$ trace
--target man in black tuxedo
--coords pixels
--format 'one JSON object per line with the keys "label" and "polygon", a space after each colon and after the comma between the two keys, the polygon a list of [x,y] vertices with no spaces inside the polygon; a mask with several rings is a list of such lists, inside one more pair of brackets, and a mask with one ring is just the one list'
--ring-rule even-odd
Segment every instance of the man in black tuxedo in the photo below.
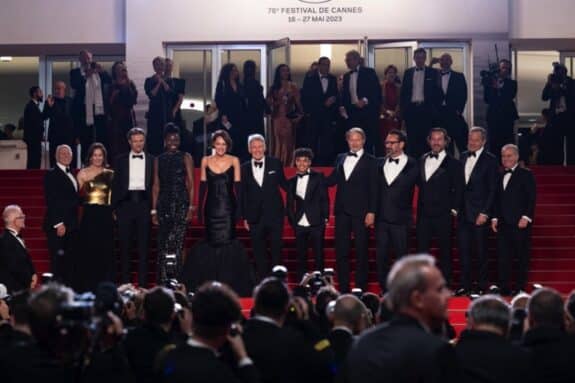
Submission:
{"label": "man in black tuxedo", "polygon": [[363,150],[366,139],[364,131],[360,128],[354,127],[345,134],[350,152],[338,154],[336,165],[330,175],[325,181],[328,186],[338,185],[334,204],[335,226],[335,240],[337,272],[340,292],[346,293],[350,291],[349,280],[349,265],[351,234],[354,234],[356,253],[356,287],[366,290],[368,282],[368,245],[369,227],[373,226],[374,222],[377,200],[377,159]]}
{"label": "man in black tuxedo", "polygon": [[436,235],[438,240],[440,260],[440,267],[449,285],[451,281],[451,240],[452,216],[457,216],[460,206],[465,182],[462,164],[445,151],[450,139],[445,130],[441,128],[434,128],[429,132],[428,141],[431,151],[421,157],[419,169],[420,171],[416,229],[418,252],[430,252],[432,236]]}
{"label": "man in black tuxedo", "polygon": [[419,172],[417,161],[403,153],[407,138],[403,132],[398,130],[393,130],[388,133],[385,142],[387,156],[382,160],[378,169],[378,199],[376,215],[376,243],[378,279],[381,291],[385,291],[387,276],[389,269],[388,264],[389,260],[388,251],[391,244],[394,248],[396,259],[408,254],[408,242],[409,230],[413,221],[413,197],[415,186],[418,180]]}
{"label": "man in black tuxedo", "polygon": [[517,281],[515,290],[525,290],[527,281],[531,242],[531,232],[535,209],[536,195],[536,187],[534,175],[527,169],[518,166],[519,151],[516,145],[508,144],[501,149],[501,156],[504,172],[498,178],[491,225],[493,230],[498,233],[497,243],[499,282],[499,286],[504,294],[509,294],[510,288],[511,265],[514,258],[518,258]]}
{"label": "man in black tuxedo", "polygon": [[35,268],[29,255],[24,242],[20,235],[21,231],[25,226],[25,216],[18,205],[9,205],[4,208],[3,216],[5,230],[0,236],[0,283],[4,284],[10,294],[22,290],[35,287],[37,280]]}
{"label": "man in black tuxedo", "polygon": [[463,112],[466,106],[468,93],[466,80],[464,74],[451,69],[452,61],[451,54],[445,53],[439,59],[440,66],[439,77],[439,97],[437,98],[440,126],[445,129],[452,139],[452,141],[448,148],[451,155],[454,155],[454,147],[457,146],[459,153],[465,150],[467,142],[467,134],[468,126],[463,116]]}
{"label": "man in black tuxedo", "polygon": [[447,304],[450,293],[440,272],[435,265],[435,259],[428,255],[412,255],[401,259],[395,263],[390,272],[387,286],[389,299],[396,315],[391,321],[363,333],[352,348],[347,359],[347,382],[354,383],[396,382],[461,382],[459,366],[453,347],[441,338],[432,334],[430,330],[440,327],[447,319]]}
{"label": "man in black tuxedo", "polygon": [[514,100],[517,94],[517,81],[511,79],[511,62],[506,59],[501,59],[499,63],[498,77],[487,77],[483,79],[482,84],[484,88],[484,101],[488,105],[486,114],[489,145],[489,150],[499,158],[503,145],[515,142],[514,129],[514,123],[519,117],[517,109]]}
{"label": "man in black tuxedo", "polygon": [[115,212],[117,221],[120,246],[121,279],[123,284],[131,282],[130,273],[130,251],[132,239],[135,231],[138,254],[138,282],[140,287],[146,287],[147,281],[148,250],[151,218],[151,196],[153,177],[153,171],[154,157],[144,151],[146,139],[145,132],[139,128],[132,128],[128,133],[127,139],[131,149],[129,153],[122,154],[117,157],[112,197],[112,206]]}
{"label": "man in black tuxedo", "polygon": [[[54,86],[54,95],[47,98],[44,108],[44,113],[49,120],[48,141],[49,142],[50,162],[51,167],[55,167],[57,162],[55,155],[57,146],[66,145],[71,148],[75,148],[76,141],[77,137],[72,116],[72,99],[66,95],[66,84],[62,81],[57,81]],[[75,167],[74,154],[73,150],[73,158],[71,163],[71,167]]]}
{"label": "man in black tuxedo", "polygon": [[[531,362],[529,353],[525,350],[511,344],[507,338],[510,324],[511,312],[509,305],[502,298],[491,295],[485,295],[473,301],[467,311],[467,329],[462,332],[455,348],[465,378],[464,382],[490,381],[495,382],[523,382],[529,376]],[[483,377],[491,379],[482,380]]]}
{"label": "man in black tuxedo", "polygon": [[318,71],[312,73],[305,77],[301,94],[302,104],[309,123],[308,136],[306,142],[316,155],[316,165],[325,166],[333,163],[334,155],[334,136],[336,128],[337,118],[337,100],[338,96],[337,81],[336,77],[329,72],[330,66],[330,60],[326,57],[321,57],[318,61]]}
{"label": "man in black tuxedo", "polygon": [[71,148],[67,145],[61,145],[56,148],[55,159],[57,164],[44,176],[44,190],[46,209],[43,227],[47,237],[51,260],[51,270],[56,280],[65,283],[70,283],[73,271],[70,266],[74,261],[71,257],[72,247],[77,234],[78,226],[78,211],[79,203],[77,182],[70,168],[73,156]]}
{"label": "man in black tuxedo", "polygon": [[307,269],[306,255],[309,239],[311,242],[315,258],[315,270],[322,270],[324,266],[323,251],[323,243],[326,223],[329,217],[329,199],[323,173],[316,172],[310,169],[314,153],[309,148],[300,148],[295,150],[294,156],[297,174],[288,181],[287,196],[287,215],[290,223],[294,229],[296,237],[296,247],[298,263],[298,280],[302,278]]}
{"label": "man in black tuxedo", "polygon": [[487,234],[493,201],[495,196],[497,173],[497,162],[496,157],[485,149],[487,131],[480,127],[474,127],[469,131],[468,142],[468,150],[461,154],[461,162],[464,168],[465,184],[463,191],[462,204],[458,216],[457,235],[458,239],[461,269],[461,286],[462,290],[458,290],[458,295],[463,295],[469,293],[472,287],[471,271],[472,255],[472,248],[476,247],[479,264],[478,273],[478,291],[486,291],[488,282]]}
{"label": "man in black tuxedo", "polygon": [[90,145],[94,142],[102,142],[107,148],[108,144],[106,128],[105,105],[105,94],[107,86],[111,83],[111,78],[107,72],[97,63],[92,60],[92,54],[86,50],[82,50],[79,54],[80,67],[70,70],[70,86],[74,91],[73,95],[72,112],[75,127],[81,145],[82,157],[86,154]]}
{"label": "man in black tuxedo", "polygon": [[403,76],[403,83],[400,96],[400,110],[404,121],[405,121],[409,145],[407,149],[408,153],[415,158],[419,158],[426,150],[426,138],[433,125],[437,113],[436,108],[440,90],[439,85],[438,72],[434,69],[425,65],[426,59],[426,52],[423,48],[415,49],[413,56],[416,66],[406,70]]}
{"label": "man in black tuxedo", "polygon": [[23,139],[27,146],[27,169],[40,169],[41,163],[41,156],[42,152],[41,143],[44,137],[44,121],[47,117],[45,112],[40,110],[40,104],[43,100],[43,93],[40,87],[34,86],[29,89],[29,94],[30,100],[26,105],[24,110],[23,121],[24,134]]}
{"label": "man in black tuxedo", "polygon": [[281,259],[282,235],[285,211],[283,198],[280,192],[280,188],[287,190],[287,183],[281,161],[265,155],[265,138],[257,133],[248,137],[248,150],[252,158],[241,165],[240,210],[245,229],[249,231],[256,264],[257,278],[261,280],[267,276],[271,270],[266,258],[266,237],[270,240],[271,259],[273,265],[279,264]]}
{"label": "man in black tuxedo", "polygon": [[381,144],[381,138],[379,134],[379,114],[382,101],[382,91],[378,77],[374,69],[361,65],[362,59],[357,51],[353,50],[348,52],[345,59],[347,67],[350,71],[345,74],[343,78],[343,83],[341,91],[341,102],[339,110],[341,115],[347,119],[347,128],[360,127],[364,130],[366,137],[366,141],[365,148],[367,153],[374,155],[381,155],[382,151]]}

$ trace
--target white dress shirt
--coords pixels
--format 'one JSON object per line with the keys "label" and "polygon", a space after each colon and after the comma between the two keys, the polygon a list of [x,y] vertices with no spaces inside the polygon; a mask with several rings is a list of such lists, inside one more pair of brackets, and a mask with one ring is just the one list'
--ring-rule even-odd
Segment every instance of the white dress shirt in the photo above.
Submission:
{"label": "white dress shirt", "polygon": [[[448,71],[447,74],[444,74],[440,73],[441,79],[441,84],[444,96],[446,93],[447,95],[448,86],[451,74],[451,71]],[[446,105],[445,99],[443,102],[443,105]]]}
{"label": "white dress shirt", "polygon": [[[329,81],[326,74],[323,78],[322,76],[323,76],[318,70],[318,76],[319,76],[322,88],[324,94],[327,92]],[[350,78],[351,80],[351,77]]]}
{"label": "white dress shirt", "polygon": [[480,148],[480,149],[475,152],[475,156],[472,156],[468,155],[465,165],[465,180],[466,184],[468,183],[473,170],[480,156],[483,151],[483,147]]}
{"label": "white dress shirt", "polygon": [[417,70],[417,66],[414,70],[412,85],[412,95],[411,102],[416,103],[424,102],[424,91],[425,71],[425,67],[421,70]]}
{"label": "white dress shirt", "polygon": [[[505,190],[509,182],[512,175],[512,173],[506,173],[503,178],[503,189]],[[518,165],[517,163],[511,170],[514,172],[516,169]]]}
{"label": "white dress shirt", "polygon": [[[301,177],[299,176],[295,176],[297,177],[296,190],[296,195],[300,197],[304,201],[307,189],[310,176],[309,175],[309,171],[305,176]],[[304,213],[301,218],[298,222],[298,226],[309,227],[310,225],[309,221],[308,221],[305,213]]]}
{"label": "white dress shirt", "polygon": [[75,190],[78,191],[78,186],[77,181],[71,172],[67,172],[66,170],[66,166],[63,165],[59,163],[56,163],[57,166],[65,173],[72,183]]}
{"label": "white dress shirt", "polygon": [[399,159],[399,164],[392,161],[390,162],[391,157],[385,161],[383,167],[384,175],[389,186],[394,181],[404,168],[406,166],[408,159],[407,155],[403,153],[397,157],[392,159]]}
{"label": "white dress shirt", "polygon": [[13,230],[9,228],[6,228],[6,230],[12,234],[17,241],[21,244],[24,249],[26,249],[25,243],[23,239]]}
{"label": "white dress shirt", "polygon": [[364,152],[363,148],[361,149],[355,153],[358,156],[352,156],[346,155],[346,159],[344,161],[343,166],[344,174],[346,181],[348,180],[356,165],[359,160],[363,154]]}
{"label": "white dress shirt", "polygon": [[358,72],[356,67],[356,71],[355,71],[350,74],[349,85],[349,89],[351,101],[352,104],[357,104],[358,101],[357,88]]}
{"label": "white dress shirt", "polygon": [[438,158],[430,158],[429,155],[426,157],[425,162],[425,178],[427,182],[431,177],[437,170],[445,158],[446,154],[445,150],[443,150],[439,153],[438,154]]}
{"label": "white dress shirt", "polygon": [[261,167],[256,166],[255,164],[256,160],[252,158],[251,162],[252,168],[253,177],[260,187],[262,187],[263,183],[265,166],[265,157],[260,160],[262,161],[257,161],[262,163]]}
{"label": "white dress shirt", "polygon": [[[141,191],[145,190],[145,155],[143,152],[139,153],[135,153],[132,151],[130,151],[129,156],[129,185],[128,190],[133,191]],[[133,158],[134,155],[141,155],[144,157],[142,159],[138,158]]]}

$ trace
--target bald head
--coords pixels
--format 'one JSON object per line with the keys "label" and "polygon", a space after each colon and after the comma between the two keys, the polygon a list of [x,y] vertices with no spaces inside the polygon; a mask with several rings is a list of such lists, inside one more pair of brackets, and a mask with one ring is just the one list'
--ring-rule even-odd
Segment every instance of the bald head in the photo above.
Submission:
{"label": "bald head", "polygon": [[359,333],[363,328],[364,321],[367,313],[367,309],[363,303],[355,296],[350,294],[346,294],[340,296],[336,301],[333,314],[334,326],[343,326],[348,328],[355,333]]}
{"label": "bald head", "polygon": [[66,83],[62,81],[57,81],[54,85],[54,96],[61,99],[65,97],[66,95]]}

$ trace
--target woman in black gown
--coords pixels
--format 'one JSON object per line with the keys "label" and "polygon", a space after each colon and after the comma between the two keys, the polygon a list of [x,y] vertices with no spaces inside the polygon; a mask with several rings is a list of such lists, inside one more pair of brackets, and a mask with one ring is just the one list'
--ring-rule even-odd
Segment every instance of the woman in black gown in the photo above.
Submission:
{"label": "woman in black gown", "polygon": [[190,252],[183,270],[182,280],[192,291],[207,280],[215,280],[228,284],[241,296],[251,296],[254,280],[252,269],[242,244],[236,239],[235,227],[237,214],[236,190],[240,180],[240,164],[238,158],[227,154],[231,147],[232,142],[227,132],[220,130],[214,133],[212,137],[212,144],[215,154],[202,158],[201,167],[201,178],[199,204],[203,204],[203,210],[198,208],[200,221],[205,222],[206,239],[195,245]]}

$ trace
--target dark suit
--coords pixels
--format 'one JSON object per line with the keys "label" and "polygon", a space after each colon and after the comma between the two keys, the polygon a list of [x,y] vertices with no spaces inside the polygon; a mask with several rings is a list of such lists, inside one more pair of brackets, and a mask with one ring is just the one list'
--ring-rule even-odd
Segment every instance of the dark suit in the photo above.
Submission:
{"label": "dark suit", "polygon": [[397,258],[408,254],[408,240],[409,230],[412,224],[413,204],[413,197],[415,186],[418,180],[419,172],[417,161],[411,157],[407,157],[407,163],[391,184],[388,184],[384,171],[384,166],[400,166],[389,162],[386,156],[378,166],[378,181],[379,185],[376,218],[376,240],[377,260],[378,280],[382,291],[386,290],[386,281],[389,268],[388,247],[392,244]]}
{"label": "dark suit", "polygon": [[[70,146],[75,157],[76,153],[75,146],[75,142],[77,137],[71,112],[72,108],[72,100],[69,96],[64,98],[54,98],[54,103],[51,108],[47,102],[44,106],[44,112],[49,121],[48,139],[50,150],[50,164],[53,168],[56,164],[55,153],[57,146],[64,144]],[[73,160],[71,165],[75,167],[75,161]]]}
{"label": "dark suit", "polygon": [[[538,163],[543,164],[555,164],[562,165],[564,160],[564,137],[567,137],[567,164],[571,165],[575,163],[575,135],[573,131],[572,126],[575,121],[575,82],[571,77],[567,77],[560,85],[553,86],[548,82],[542,92],[542,101],[549,101],[549,107],[551,114],[551,118],[542,134],[538,159]],[[561,100],[564,100],[564,105],[561,105]]]}
{"label": "dark suit", "polygon": [[335,361],[338,373],[343,369],[348,354],[354,342],[354,337],[351,331],[347,331],[344,329],[334,329],[329,332],[328,338],[335,355]]}
{"label": "dark suit", "polygon": [[[449,285],[451,281],[451,246],[452,210],[457,212],[460,207],[465,180],[462,164],[447,153],[445,157],[438,168],[426,182],[425,163],[430,153],[426,153],[420,160],[420,172],[416,230],[417,234],[418,252],[430,252],[432,236],[437,235],[439,247],[441,272]],[[430,158],[430,162],[438,160]]]}
{"label": "dark suit", "polygon": [[[46,210],[43,227],[47,237],[51,260],[51,270],[57,280],[66,283],[70,283],[73,271],[70,266],[74,262],[71,253],[77,235],[78,225],[78,209],[80,200],[77,191],[77,185],[70,178],[60,167],[56,166],[45,174],[44,181],[44,193],[46,206]],[[66,227],[65,235],[61,237],[57,237],[55,225],[62,224]]]}
{"label": "dark suit", "polygon": [[[135,229],[138,254],[138,282],[141,287],[146,287],[147,283],[148,244],[149,246],[151,196],[153,177],[153,169],[154,159],[152,155],[145,153],[145,190],[139,191],[129,191],[130,171],[130,152],[117,156],[112,197],[112,205],[116,213],[120,246],[121,276],[123,283],[131,282],[130,273],[130,248]],[[134,157],[133,161],[143,161]]]}
{"label": "dark suit", "polygon": [[362,334],[349,353],[347,361],[348,368],[347,381],[351,383],[402,382],[460,382],[459,367],[454,350],[450,345],[439,337],[428,333],[417,320],[407,316],[399,315],[389,322],[375,327]]}
{"label": "dark suit", "polygon": [[29,255],[26,249],[11,232],[6,229],[0,236],[0,283],[5,285],[9,293],[13,293],[30,287],[32,277],[35,273],[35,268]]}
{"label": "dark suit", "polygon": [[423,90],[424,100],[418,103],[412,102],[413,90],[413,79],[416,68],[413,67],[406,70],[403,76],[403,83],[400,96],[400,109],[402,117],[405,121],[408,138],[407,147],[407,152],[415,158],[419,158],[426,150],[426,138],[433,125],[437,112],[436,108],[438,101],[440,89],[438,85],[438,71],[430,67],[425,67],[424,72]]}
{"label": "dark suit", "polygon": [[41,153],[42,155],[41,143],[44,136],[44,121],[47,117],[45,112],[41,111],[38,104],[31,99],[26,105],[24,110],[23,121],[24,132],[23,139],[27,146],[27,169],[40,169],[41,163]]}
{"label": "dark suit", "polygon": [[517,166],[509,179],[507,186],[504,191],[503,186],[504,173],[500,174],[497,181],[497,186],[494,204],[494,218],[498,220],[498,237],[497,242],[498,246],[499,276],[500,286],[504,292],[508,292],[511,273],[511,264],[514,257],[518,259],[517,281],[516,289],[524,289],[527,281],[530,252],[531,230],[532,226],[531,222],[524,230],[517,227],[521,217],[525,216],[533,220],[534,216],[536,197],[536,187],[534,175],[527,169]]}
{"label": "dark suit", "polygon": [[263,279],[270,271],[265,254],[265,240],[269,235],[270,241],[271,258],[273,265],[279,264],[281,259],[282,235],[285,210],[280,188],[286,190],[287,184],[282,164],[278,159],[266,155],[263,167],[263,182],[261,187],[257,182],[252,171],[252,160],[243,163],[241,167],[240,210],[241,215],[248,223],[250,227],[250,235],[259,279]]}
{"label": "dark suit", "polygon": [[327,186],[337,185],[334,207],[335,223],[335,240],[337,272],[340,292],[349,292],[349,255],[351,236],[353,231],[355,241],[356,253],[356,287],[366,290],[368,282],[368,240],[369,232],[364,223],[367,213],[375,213],[377,201],[377,159],[364,151],[346,181],[344,170],[344,163],[347,157],[347,153],[338,154],[335,167],[326,181]]}
{"label": "dark suit", "polygon": [[[309,179],[303,200],[296,192],[299,176],[297,175],[288,181],[287,198],[287,216],[291,225],[294,229],[296,237],[296,246],[298,262],[298,270],[299,278],[301,278],[307,269],[306,259],[307,245],[307,241],[311,240],[315,258],[315,270],[322,270],[324,262],[323,259],[323,244],[325,228],[325,223],[329,216],[329,200],[323,174],[311,170],[308,175]],[[302,226],[298,224],[304,214],[310,226]]]}
{"label": "dark suit", "polygon": [[141,383],[152,382],[157,382],[157,377],[154,370],[158,355],[164,347],[172,343],[169,333],[157,325],[148,323],[130,330],[124,339],[123,346],[127,360],[136,378],[137,382]]}
{"label": "dark suit", "polygon": [[[86,77],[82,72],[82,68],[75,68],[70,71],[70,87],[74,90],[74,94],[72,106],[72,113],[75,127],[81,146],[82,156],[86,156],[89,146],[94,142],[101,142],[108,148],[108,142],[106,128],[106,118],[104,114],[100,115],[94,115],[94,124],[87,127],[86,116],[86,108],[85,104],[86,90]],[[108,84],[111,84],[111,78],[107,72],[103,71],[99,74],[102,93],[102,99],[105,105]]]}
{"label": "dark suit", "polygon": [[382,141],[379,132],[379,114],[382,101],[382,92],[380,83],[377,74],[373,68],[359,66],[356,91],[358,100],[366,98],[369,103],[362,108],[356,107],[352,102],[350,91],[350,76],[352,71],[346,73],[343,78],[343,84],[341,92],[341,105],[344,106],[348,115],[347,128],[357,127],[361,127],[366,134],[366,141],[365,148],[369,154],[381,155],[382,151],[381,144]]}
{"label": "dark suit", "polygon": [[530,365],[530,356],[528,352],[512,344],[502,336],[492,333],[484,331],[468,330],[463,330],[455,348],[464,378],[463,382],[475,383],[484,382],[502,382],[517,383],[529,381]]}
{"label": "dark suit", "polygon": [[553,327],[537,327],[527,331],[523,338],[523,345],[531,354],[531,381],[535,382],[556,383],[566,383],[575,381],[575,371],[573,367],[575,363],[575,353],[572,352],[575,347],[575,338],[564,331]]}
{"label": "dark suit", "polygon": [[[489,218],[484,225],[478,226],[474,223],[480,214],[484,214],[486,218],[490,217],[496,189],[497,169],[497,158],[484,148],[475,164],[463,191],[462,204],[458,216],[458,237],[462,279],[462,287],[468,291],[471,287],[471,274],[472,246],[474,245],[477,250],[479,264],[478,275],[479,289],[486,291],[488,280],[487,248],[488,250],[487,238],[489,223]],[[469,152],[462,152],[461,161],[465,172],[465,165],[469,157]]]}
{"label": "dark suit", "polygon": [[[325,75],[327,82],[327,87],[325,93],[322,86],[322,79],[319,72],[314,73],[305,77],[301,93],[301,98],[304,111],[309,119],[308,130],[306,135],[305,144],[312,149],[315,154],[315,164],[324,166],[333,163],[334,155],[334,136],[336,127],[337,115],[337,101],[338,93],[336,77],[331,74]],[[337,99],[331,106],[327,107],[324,102],[333,96]]]}
{"label": "dark suit", "polygon": [[[445,74],[439,73],[438,78],[439,97],[437,106],[439,113],[440,126],[447,131],[452,140],[449,146],[449,150],[450,154],[454,155],[454,145],[456,145],[459,152],[464,151],[467,145],[467,124],[462,115],[467,102],[467,85],[465,77],[463,73],[450,70],[449,74]],[[442,83],[444,76],[449,76],[446,92],[442,87]]]}
{"label": "dark suit", "polygon": [[514,100],[517,94],[517,81],[507,78],[502,83],[500,88],[492,86],[484,86],[484,102],[488,104],[486,117],[489,143],[489,150],[500,159],[502,146],[509,143],[514,143],[515,139],[514,134],[514,123],[519,117],[517,109]]}

